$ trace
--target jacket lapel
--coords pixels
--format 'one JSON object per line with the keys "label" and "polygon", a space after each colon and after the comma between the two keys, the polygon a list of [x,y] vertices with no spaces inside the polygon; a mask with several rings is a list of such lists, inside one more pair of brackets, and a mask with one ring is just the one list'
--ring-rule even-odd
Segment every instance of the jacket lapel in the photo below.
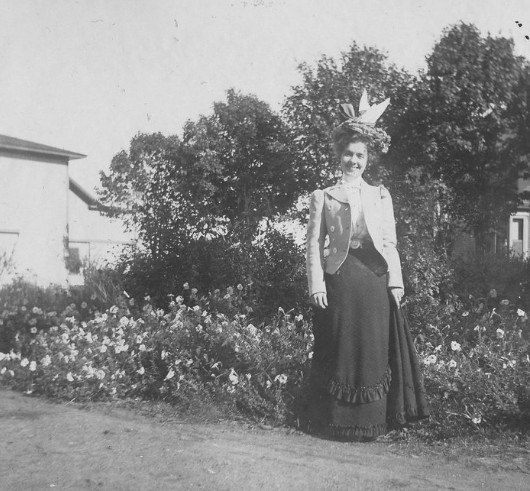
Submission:
{"label": "jacket lapel", "polygon": [[336,185],[335,185],[325,189],[325,192],[332,197],[337,200],[344,203],[349,203],[348,194],[344,188],[338,184]]}

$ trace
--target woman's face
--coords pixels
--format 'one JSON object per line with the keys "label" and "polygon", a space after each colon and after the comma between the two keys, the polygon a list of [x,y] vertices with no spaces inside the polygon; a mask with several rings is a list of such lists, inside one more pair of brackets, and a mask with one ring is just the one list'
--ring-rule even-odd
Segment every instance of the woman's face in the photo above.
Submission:
{"label": "woman's face", "polygon": [[353,179],[361,177],[366,167],[368,155],[367,145],[363,142],[357,141],[348,144],[342,153],[340,159],[341,168],[345,177],[348,177]]}

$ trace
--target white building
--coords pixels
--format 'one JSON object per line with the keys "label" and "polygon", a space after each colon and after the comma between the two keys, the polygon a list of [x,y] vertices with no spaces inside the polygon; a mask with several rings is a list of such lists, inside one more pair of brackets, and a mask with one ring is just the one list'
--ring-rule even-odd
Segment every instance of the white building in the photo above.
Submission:
{"label": "white building", "polygon": [[67,263],[71,267],[77,257],[81,260],[100,261],[111,258],[118,248],[135,239],[132,235],[124,232],[122,224],[100,214],[101,206],[94,197],[69,177],[68,166],[70,160],[86,157],[81,154],[16,138],[0,135],[0,260],[0,283],[4,283],[19,275],[42,286],[52,283],[62,285],[78,283],[82,277],[67,269]]}

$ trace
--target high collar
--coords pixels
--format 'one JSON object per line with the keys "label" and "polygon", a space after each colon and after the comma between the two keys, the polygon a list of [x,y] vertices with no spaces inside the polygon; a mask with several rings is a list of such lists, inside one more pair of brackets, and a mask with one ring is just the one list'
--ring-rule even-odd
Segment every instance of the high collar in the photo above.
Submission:
{"label": "high collar", "polygon": [[359,178],[351,182],[346,181],[343,177],[339,180],[338,185],[342,186],[348,189],[360,189],[362,184],[364,181],[361,176]]}

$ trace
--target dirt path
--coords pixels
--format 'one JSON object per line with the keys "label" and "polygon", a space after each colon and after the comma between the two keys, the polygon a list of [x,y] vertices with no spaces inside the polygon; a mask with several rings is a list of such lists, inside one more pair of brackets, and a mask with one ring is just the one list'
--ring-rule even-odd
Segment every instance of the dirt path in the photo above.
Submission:
{"label": "dirt path", "polygon": [[517,490],[530,489],[530,475],[520,472],[488,471],[487,467],[469,468],[458,462],[444,462],[429,456],[413,457],[395,454],[387,443],[362,444],[333,442],[283,430],[273,431],[227,424],[194,424],[174,422],[162,423],[133,411],[95,406],[90,410],[55,404],[0,389],[0,487],[1,491],[54,489],[149,490],[204,489],[213,490],[296,489],[355,489],[370,490],[405,489],[431,490],[436,489],[466,489]]}

